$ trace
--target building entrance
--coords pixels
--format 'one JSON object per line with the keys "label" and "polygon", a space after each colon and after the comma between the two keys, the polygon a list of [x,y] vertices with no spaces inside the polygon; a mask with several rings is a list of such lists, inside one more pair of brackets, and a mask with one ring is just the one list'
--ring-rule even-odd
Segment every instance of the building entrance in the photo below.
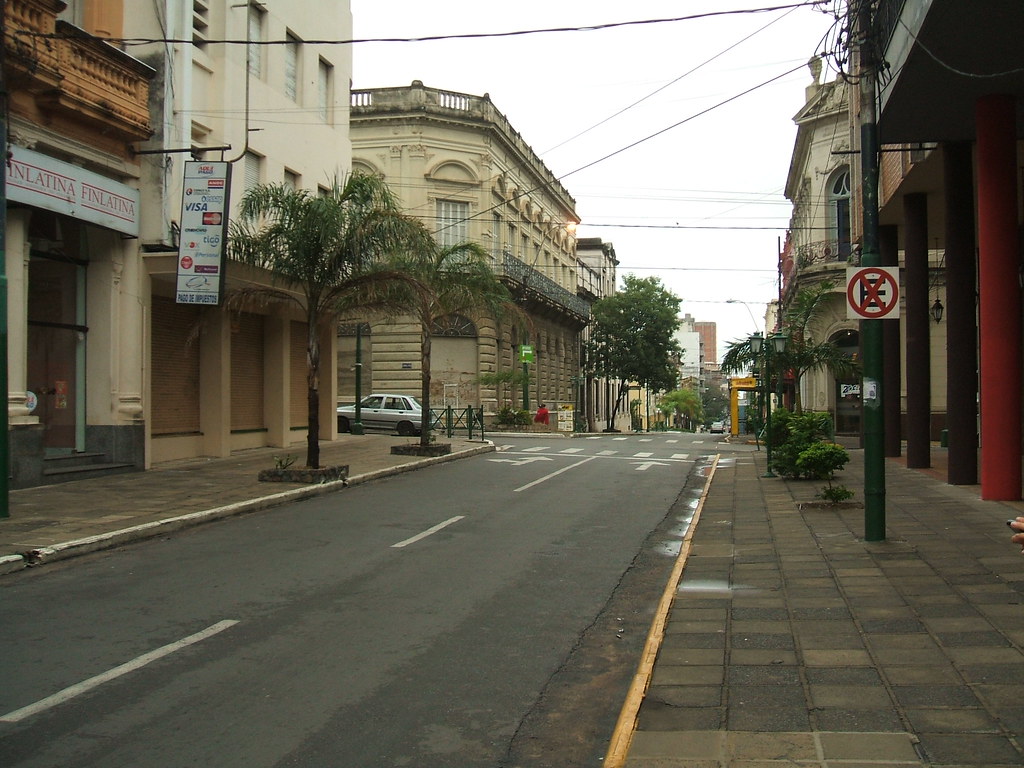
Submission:
{"label": "building entrance", "polygon": [[47,455],[85,451],[85,358],[87,327],[84,322],[85,312],[84,302],[86,262],[66,256],[33,251],[29,263],[27,388],[38,398],[35,413],[43,427],[43,444]]}

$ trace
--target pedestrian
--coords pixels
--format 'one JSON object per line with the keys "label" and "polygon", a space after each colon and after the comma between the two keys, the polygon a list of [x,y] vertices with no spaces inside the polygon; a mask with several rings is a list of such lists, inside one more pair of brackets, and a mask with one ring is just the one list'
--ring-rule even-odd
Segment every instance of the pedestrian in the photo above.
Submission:
{"label": "pedestrian", "polygon": [[1024,555],[1024,516],[1006,521],[1007,523],[1015,534],[1011,537],[1011,542],[1021,546],[1021,551]]}
{"label": "pedestrian", "polygon": [[534,422],[540,424],[549,425],[549,412],[544,403],[541,402],[534,418]]}

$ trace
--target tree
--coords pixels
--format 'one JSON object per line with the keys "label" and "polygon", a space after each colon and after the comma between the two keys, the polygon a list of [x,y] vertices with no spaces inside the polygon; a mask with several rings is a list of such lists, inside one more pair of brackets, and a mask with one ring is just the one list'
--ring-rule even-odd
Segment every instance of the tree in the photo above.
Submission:
{"label": "tree", "polygon": [[607,428],[611,428],[630,381],[636,381],[655,391],[671,390],[677,386],[678,373],[672,361],[682,353],[673,336],[679,325],[678,316],[680,299],[665,289],[658,278],[638,278],[633,275],[625,275],[623,289],[593,304],[592,350],[588,356],[597,375],[619,380],[619,393],[609,418]]}
{"label": "tree", "polygon": [[798,291],[784,313],[783,327],[789,338],[784,353],[775,353],[766,342],[758,356],[751,353],[749,339],[737,340],[729,344],[721,364],[723,371],[737,371],[755,369],[760,365],[762,355],[768,357],[771,370],[779,377],[787,370],[793,374],[795,388],[794,409],[797,413],[802,412],[801,383],[802,377],[811,370],[825,369],[837,377],[854,376],[860,371],[855,361],[844,355],[833,342],[816,342],[810,332],[810,326],[823,309],[835,287],[833,283],[827,281],[813,287]]}
{"label": "tree", "polygon": [[704,411],[699,393],[692,387],[670,391],[660,398],[657,407],[666,417],[675,416],[681,419],[686,419],[688,426],[692,429],[692,423],[704,420]]}
{"label": "tree", "polygon": [[431,353],[433,336],[442,328],[444,322],[456,316],[464,316],[475,321],[486,315],[496,320],[511,313],[525,317],[516,305],[511,294],[490,267],[487,253],[479,244],[468,242],[442,248],[429,235],[425,247],[418,251],[401,254],[391,262],[394,268],[413,278],[415,287],[398,287],[396,302],[414,315],[420,324],[422,418],[419,443],[425,447],[429,442],[430,412]]}
{"label": "tree", "polygon": [[424,232],[422,225],[401,213],[396,198],[381,178],[355,172],[341,182],[336,179],[328,194],[320,195],[282,185],[257,185],[246,192],[241,201],[239,219],[231,223],[230,252],[237,261],[270,271],[273,286],[251,285],[229,291],[225,305],[238,310],[248,306],[282,303],[299,307],[307,322],[307,397],[308,417],[306,466],[319,468],[320,333],[342,313],[358,310],[373,311],[390,308],[395,283],[411,284],[409,278],[386,264],[386,257],[420,247]]}

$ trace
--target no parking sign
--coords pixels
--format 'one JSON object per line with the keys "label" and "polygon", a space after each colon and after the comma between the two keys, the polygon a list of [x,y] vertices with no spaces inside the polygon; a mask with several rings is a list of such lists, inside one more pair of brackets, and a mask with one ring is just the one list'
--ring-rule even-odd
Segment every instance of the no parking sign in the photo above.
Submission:
{"label": "no parking sign", "polygon": [[897,319],[899,315],[899,270],[895,267],[858,267],[847,269],[847,319]]}

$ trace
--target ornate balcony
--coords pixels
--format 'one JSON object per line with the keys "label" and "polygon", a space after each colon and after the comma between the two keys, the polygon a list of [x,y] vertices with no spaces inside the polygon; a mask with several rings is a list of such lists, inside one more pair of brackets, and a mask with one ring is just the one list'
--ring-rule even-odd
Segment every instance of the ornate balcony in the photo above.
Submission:
{"label": "ornate balcony", "polygon": [[149,138],[148,83],[155,73],[153,69],[115,47],[58,18],[66,4],[60,0],[8,0],[5,43],[7,84],[10,90],[12,114],[82,139],[100,148],[123,155],[128,154],[127,143]]}
{"label": "ornate balcony", "polygon": [[505,252],[495,266],[495,272],[512,284],[513,291],[517,289],[528,299],[537,301],[561,312],[572,315],[582,325],[586,324],[590,317],[590,306],[587,302],[512,255]]}

